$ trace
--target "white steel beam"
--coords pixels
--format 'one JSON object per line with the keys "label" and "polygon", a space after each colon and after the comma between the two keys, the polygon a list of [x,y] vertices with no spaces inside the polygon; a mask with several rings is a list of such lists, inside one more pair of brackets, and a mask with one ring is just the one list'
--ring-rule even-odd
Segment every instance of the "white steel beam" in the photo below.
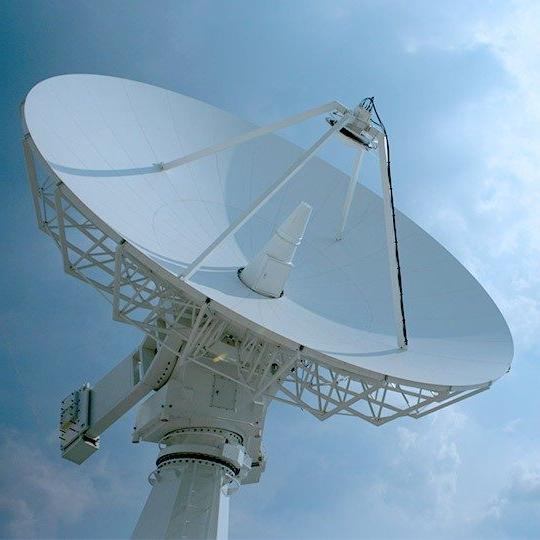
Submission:
{"label": "white steel beam", "polygon": [[176,354],[170,351],[178,350],[181,342],[177,336],[170,335],[165,338],[165,345],[158,348],[157,353],[154,353],[155,342],[149,338],[145,339],[139,349],[138,354],[129,356],[100,380],[91,391],[91,399],[89,435],[94,437],[100,434],[132,407],[148,393],[164,384],[171,373],[177,358]]}
{"label": "white steel beam", "polygon": [[168,170],[185,164],[198,159],[220,152],[251,140],[282,129],[301,122],[324,113],[336,110],[344,114],[348,111],[343,105],[336,101],[332,101],[318,107],[302,112],[266,126],[242,134],[232,138],[227,141],[214,145],[205,148],[182,157],[159,165],[162,170]]}
{"label": "white steel beam", "polygon": [[470,389],[457,392],[457,397],[443,402],[435,407],[424,409],[424,403],[416,409],[416,412],[408,415],[414,418],[420,418],[428,414],[430,414],[448,406],[473,396],[484,391],[489,389],[492,383],[488,383],[477,388]]}
{"label": "white steel beam", "polygon": [[281,367],[277,371],[269,380],[263,381],[261,385],[253,397],[253,401],[258,401],[263,394],[275,383],[279,380],[282,375],[291,369],[292,369],[293,365],[300,361],[301,348],[296,355],[292,356],[289,361],[285,361]]}
{"label": "white steel beam", "polygon": [[365,150],[361,148],[357,152],[354,163],[347,192],[342,211],[342,217],[336,236],[336,240],[342,240],[351,206],[358,179],[361,166],[365,152]]}
{"label": "white steel beam", "polygon": [[398,347],[401,349],[407,349],[407,340],[402,288],[396,227],[395,214],[391,181],[389,176],[388,167],[388,157],[386,136],[381,133],[378,139],[378,149],[380,173],[383,197],[383,204],[390,275],[392,294],[394,315],[396,330]]}
{"label": "white steel beam", "polygon": [[299,171],[328,140],[336,132],[344,126],[351,116],[351,113],[345,113],[341,119],[328,130],[305,152],[298,158],[278,181],[269,188],[257,199],[253,203],[249,209],[232,224],[209,246],[196,258],[181,277],[185,280],[190,278],[199,268],[208,256],[226,240],[229,236],[233,234],[242,226],[272,197]]}
{"label": "white steel beam", "polygon": [[178,355],[171,351],[179,351],[181,340],[176,336],[170,335],[164,339],[164,344],[160,346],[151,338],[146,338],[141,345],[136,353],[129,355],[96,383],[94,387],[90,389],[90,406],[88,424],[80,435],[96,439],[108,428],[151,391],[157,389],[165,383],[172,372]]}
{"label": "white steel beam", "polygon": [[44,218],[41,211],[40,202],[40,191],[37,178],[36,168],[32,151],[30,134],[26,134],[22,141],[24,154],[28,175],[30,182],[32,197],[37,221],[39,229],[44,230],[44,226],[43,224]]}

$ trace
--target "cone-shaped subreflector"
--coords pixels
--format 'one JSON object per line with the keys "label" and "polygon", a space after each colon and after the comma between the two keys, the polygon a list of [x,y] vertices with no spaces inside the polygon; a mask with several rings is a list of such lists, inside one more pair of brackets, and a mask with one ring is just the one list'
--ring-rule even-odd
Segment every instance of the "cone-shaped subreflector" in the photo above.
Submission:
{"label": "cone-shaped subreflector", "polygon": [[297,248],[301,242],[311,214],[312,207],[303,201],[278,228],[266,245],[246,267],[239,272],[240,280],[251,289],[263,295],[275,298],[280,297],[284,290],[286,281],[293,266],[292,262]]}

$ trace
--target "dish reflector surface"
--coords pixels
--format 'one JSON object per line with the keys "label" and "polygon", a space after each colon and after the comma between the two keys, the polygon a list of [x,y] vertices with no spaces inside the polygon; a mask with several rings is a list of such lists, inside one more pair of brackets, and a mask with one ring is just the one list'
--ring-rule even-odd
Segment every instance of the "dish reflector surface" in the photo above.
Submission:
{"label": "dish reflector surface", "polygon": [[[56,174],[81,203],[130,243],[170,272],[172,282],[206,294],[232,318],[288,345],[300,344],[331,366],[362,374],[373,372],[409,381],[437,385],[466,386],[495,380],[508,370],[514,350],[508,327],[496,305],[469,272],[433,238],[400,212],[396,213],[409,344],[408,351],[398,351],[396,345],[382,203],[377,195],[360,185],[356,191],[343,241],[334,240],[349,179],[347,175],[315,157],[242,228],[209,256],[202,267],[184,284],[177,277],[224,230],[303,152],[300,148],[273,134],[169,170],[159,171],[155,164],[172,160],[253,129],[253,125],[195,99],[146,84],[112,77],[89,75],[69,75],[51,78],[37,85],[27,96],[24,109],[26,123],[37,148]],[[282,298],[267,298],[249,289],[238,279],[237,270],[250,262],[271,237],[273,232],[303,200],[314,208]]]}

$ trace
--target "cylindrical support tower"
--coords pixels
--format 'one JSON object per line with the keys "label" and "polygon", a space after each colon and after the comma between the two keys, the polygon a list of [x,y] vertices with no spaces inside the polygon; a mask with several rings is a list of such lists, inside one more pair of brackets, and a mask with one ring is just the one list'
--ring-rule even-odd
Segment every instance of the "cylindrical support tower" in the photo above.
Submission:
{"label": "cylindrical support tower", "polygon": [[152,489],[133,534],[134,539],[205,539],[227,540],[228,536],[229,504],[226,484],[228,480],[228,473],[225,467],[205,460],[192,458],[194,459],[172,459],[161,464],[151,476]]}
{"label": "cylindrical support tower", "polygon": [[[267,398],[254,396],[253,390],[232,380],[236,366],[219,358],[221,374],[215,373],[193,361],[177,366],[171,378],[141,405],[134,426],[133,441],[137,443],[143,441],[159,444],[160,451],[156,463],[156,468],[149,478],[152,489],[133,534],[136,539],[226,539],[228,527],[228,494],[243,484],[258,482],[265,465],[261,444]],[[267,379],[263,378],[261,384],[268,384]]]}
{"label": "cylindrical support tower", "polygon": [[157,468],[149,477],[152,489],[133,534],[134,539],[182,539],[227,540],[228,536],[229,502],[227,497],[238,483],[237,476],[239,472],[237,458],[242,448],[238,443],[238,435],[222,430],[197,428],[177,430],[164,438],[165,447],[161,451],[156,462]]}

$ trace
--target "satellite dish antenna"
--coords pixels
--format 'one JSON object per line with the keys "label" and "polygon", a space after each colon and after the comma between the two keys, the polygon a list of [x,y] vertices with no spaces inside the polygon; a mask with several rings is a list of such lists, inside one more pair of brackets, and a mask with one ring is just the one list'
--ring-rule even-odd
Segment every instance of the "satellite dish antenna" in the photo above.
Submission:
{"label": "satellite dish antenna", "polygon": [[[138,82],[96,75],[66,75],[45,80],[32,89],[23,105],[24,149],[39,228],[52,237],[61,252],[65,271],[91,285],[111,302],[113,318],[141,329],[146,336],[139,347],[93,386],[86,384],[63,400],[60,424],[62,457],[80,464],[99,448],[99,435],[141,399],[132,441],[160,444],[156,468],[149,478],[153,488],[134,532],[134,538],[226,538],[228,518],[228,495],[241,484],[257,482],[266,465],[261,443],[267,405],[274,399],[299,407],[322,420],[338,414],[359,417],[377,426],[403,416],[418,418],[483,391],[508,370],[514,352],[509,330],[497,307],[476,280],[442,246],[394,207],[386,132],[371,98],[351,109],[335,101],[260,128],[192,98]],[[306,151],[275,135],[275,131],[323,114],[321,137]],[[352,147],[356,154],[350,178],[314,155],[335,135]],[[359,184],[360,166],[366,154],[378,156],[383,199]]]}

